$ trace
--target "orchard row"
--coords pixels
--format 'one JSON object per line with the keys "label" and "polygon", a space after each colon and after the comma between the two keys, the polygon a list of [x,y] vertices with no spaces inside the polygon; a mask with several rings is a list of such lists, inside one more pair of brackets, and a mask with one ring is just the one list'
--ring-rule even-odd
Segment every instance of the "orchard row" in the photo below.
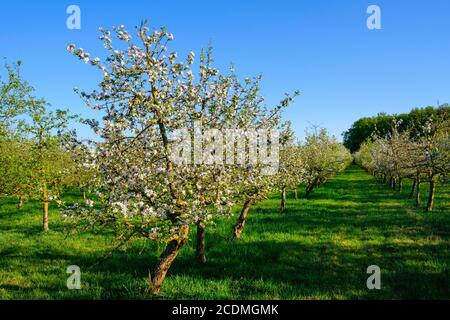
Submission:
{"label": "orchard row", "polygon": [[[214,67],[211,48],[202,51],[197,62],[192,51],[184,61],[167,49],[174,36],[163,29],[151,31],[145,24],[140,24],[133,36],[122,26],[109,31],[101,29],[100,38],[107,53],[104,59],[93,57],[81,48],[69,45],[67,49],[76,57],[95,68],[102,76],[97,89],[89,93],[75,89],[87,105],[102,115],[99,119],[81,120],[93,129],[97,137],[92,141],[81,141],[69,124],[79,119],[65,111],[50,112],[46,101],[35,97],[34,90],[20,75],[20,63],[13,66],[6,66],[7,76],[1,84],[0,135],[0,195],[17,197],[19,208],[27,198],[43,202],[43,230],[49,230],[48,206],[52,201],[57,202],[70,226],[80,230],[104,228],[115,231],[119,246],[140,238],[167,243],[166,247],[151,275],[151,291],[157,295],[171,265],[188,239],[191,228],[197,228],[197,260],[206,262],[204,241],[208,226],[222,216],[231,216],[234,205],[242,207],[233,232],[234,239],[240,239],[251,206],[266,198],[272,191],[281,193],[280,214],[285,213],[286,192],[304,184],[306,197],[337,173],[345,169],[353,159],[350,152],[324,129],[312,129],[302,143],[296,140],[289,122],[282,122],[281,114],[299,93],[287,95],[273,108],[266,107],[260,92],[260,77],[240,79],[232,69],[224,74]],[[173,133],[182,128],[193,134],[195,124],[200,124],[203,130],[221,130],[234,129],[279,131],[278,165],[275,174],[265,175],[266,164],[260,163],[244,166],[230,165],[222,163],[174,163],[171,153],[174,144]],[[64,191],[76,187],[83,192],[84,200],[65,202]]]}

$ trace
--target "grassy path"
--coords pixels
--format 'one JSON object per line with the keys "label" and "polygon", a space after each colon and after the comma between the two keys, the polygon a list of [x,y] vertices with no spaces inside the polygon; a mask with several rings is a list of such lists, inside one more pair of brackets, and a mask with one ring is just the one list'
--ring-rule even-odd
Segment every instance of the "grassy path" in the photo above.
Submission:
{"label": "grassy path", "polygon": [[[448,267],[450,260],[450,206],[449,187],[439,189],[436,212],[429,214],[413,208],[406,199],[408,182],[402,194],[395,193],[356,166],[351,166],[345,172],[329,181],[324,187],[314,191],[310,200],[288,198],[287,214],[278,214],[279,202],[277,195],[252,209],[241,241],[233,242],[228,241],[234,219],[225,219],[209,229],[207,235],[207,264],[199,267],[194,258],[195,243],[191,241],[176,261],[162,291],[162,298],[225,299],[326,299],[367,298],[371,299],[426,298],[450,298],[450,275]],[[136,242],[128,249],[127,254],[120,252],[100,265],[92,266],[112,245],[112,236],[108,234],[81,234],[64,239],[63,227],[55,210],[51,212],[50,232],[42,235],[39,230],[40,212],[36,204],[28,204],[23,211],[17,212],[12,202],[0,204],[0,298],[147,298],[145,278],[161,249],[152,243]],[[69,291],[66,287],[66,267],[72,264],[80,265],[82,273],[82,291]],[[374,264],[381,268],[382,291],[366,289],[367,267]]]}

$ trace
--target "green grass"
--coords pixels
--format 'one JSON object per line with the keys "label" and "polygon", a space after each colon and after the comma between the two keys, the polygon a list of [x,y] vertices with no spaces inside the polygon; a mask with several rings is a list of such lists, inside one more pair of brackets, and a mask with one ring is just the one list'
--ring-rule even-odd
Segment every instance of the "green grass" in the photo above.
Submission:
{"label": "green grass", "polygon": [[[404,190],[401,194],[392,191],[356,166],[351,166],[345,172],[331,180],[323,187],[315,191],[309,200],[295,200],[289,195],[286,214],[279,214],[278,194],[251,209],[242,240],[234,242],[229,241],[234,219],[225,219],[209,229],[207,235],[207,265],[197,265],[194,257],[195,242],[191,240],[174,263],[164,284],[160,297],[166,299],[404,299],[450,298],[450,276],[448,266],[450,259],[450,187],[439,185],[435,211],[427,214],[421,209],[415,209],[407,198],[410,182],[406,181]],[[147,290],[146,278],[162,248],[153,243],[136,242],[125,251],[118,252],[101,264],[93,265],[113,247],[113,236],[107,233],[95,234],[85,233],[65,238],[64,227],[55,208],[51,208],[50,221],[51,231],[43,235],[40,230],[40,209],[38,203],[29,203],[19,212],[12,200],[4,200],[0,206],[0,299],[140,299],[151,298]],[[82,273],[82,290],[68,290],[66,286],[66,267],[73,264],[79,265]],[[366,289],[367,267],[374,264],[381,268],[382,290]],[[425,201],[426,189],[424,184],[422,193]]]}

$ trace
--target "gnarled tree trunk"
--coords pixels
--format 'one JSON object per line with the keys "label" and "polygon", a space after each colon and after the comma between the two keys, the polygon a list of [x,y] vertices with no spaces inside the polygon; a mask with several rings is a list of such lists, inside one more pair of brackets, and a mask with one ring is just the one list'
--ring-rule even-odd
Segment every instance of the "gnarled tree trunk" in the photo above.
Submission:
{"label": "gnarled tree trunk", "polygon": [[398,180],[398,191],[401,192],[402,192],[403,186],[403,180],[404,179],[400,178]]}
{"label": "gnarled tree trunk", "polygon": [[162,284],[170,267],[184,245],[188,241],[189,225],[182,225],[180,232],[179,237],[170,241],[167,245],[164,251],[161,255],[159,260],[151,276],[151,291],[153,295],[159,294]]}
{"label": "gnarled tree trunk", "polygon": [[197,224],[197,232],[196,251],[196,255],[197,261],[201,263],[205,263],[206,262],[205,249],[205,240],[206,230],[205,225],[201,222],[203,221],[198,221]]}
{"label": "gnarled tree trunk", "polygon": [[418,174],[416,178],[416,186],[415,201],[415,205],[416,207],[420,207],[421,203],[420,198],[420,183],[421,185],[420,175]]}
{"label": "gnarled tree trunk", "polygon": [[236,239],[240,239],[241,234],[244,228],[249,209],[251,205],[251,201],[250,200],[246,200],[241,211],[241,213],[234,227],[233,233],[233,237]]}

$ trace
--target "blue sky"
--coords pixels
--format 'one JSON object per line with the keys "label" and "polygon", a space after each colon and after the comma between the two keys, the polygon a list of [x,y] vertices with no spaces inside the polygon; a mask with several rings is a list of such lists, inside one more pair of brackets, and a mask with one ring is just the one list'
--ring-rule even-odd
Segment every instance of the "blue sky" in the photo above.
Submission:
{"label": "blue sky", "polygon": [[[306,127],[312,124],[328,128],[330,132],[338,136],[360,117],[375,115],[379,112],[397,113],[406,112],[414,107],[421,107],[450,101],[450,0],[415,1],[397,0],[360,0],[246,1],[232,0],[200,1],[162,0],[128,1],[11,1],[3,3],[0,13],[0,56],[12,61],[20,59],[24,62],[23,75],[55,108],[67,108],[86,117],[94,115],[73,92],[74,86],[87,91],[94,88],[99,78],[97,70],[77,60],[66,51],[67,43],[73,43],[102,57],[101,43],[98,39],[98,28],[124,24],[129,30],[146,18],[153,27],[165,26],[176,36],[171,48],[182,55],[191,50],[198,52],[211,41],[215,49],[215,60],[220,69],[226,69],[232,61],[241,77],[263,74],[262,90],[269,106],[277,103],[285,93],[299,89],[302,94],[284,115],[284,119],[291,119],[298,135],[302,138]],[[81,30],[69,30],[66,26],[66,9],[71,3],[81,7]],[[382,14],[382,30],[367,30],[367,7],[372,4],[380,6]],[[89,129],[81,127],[77,129],[83,137],[92,136]]]}

